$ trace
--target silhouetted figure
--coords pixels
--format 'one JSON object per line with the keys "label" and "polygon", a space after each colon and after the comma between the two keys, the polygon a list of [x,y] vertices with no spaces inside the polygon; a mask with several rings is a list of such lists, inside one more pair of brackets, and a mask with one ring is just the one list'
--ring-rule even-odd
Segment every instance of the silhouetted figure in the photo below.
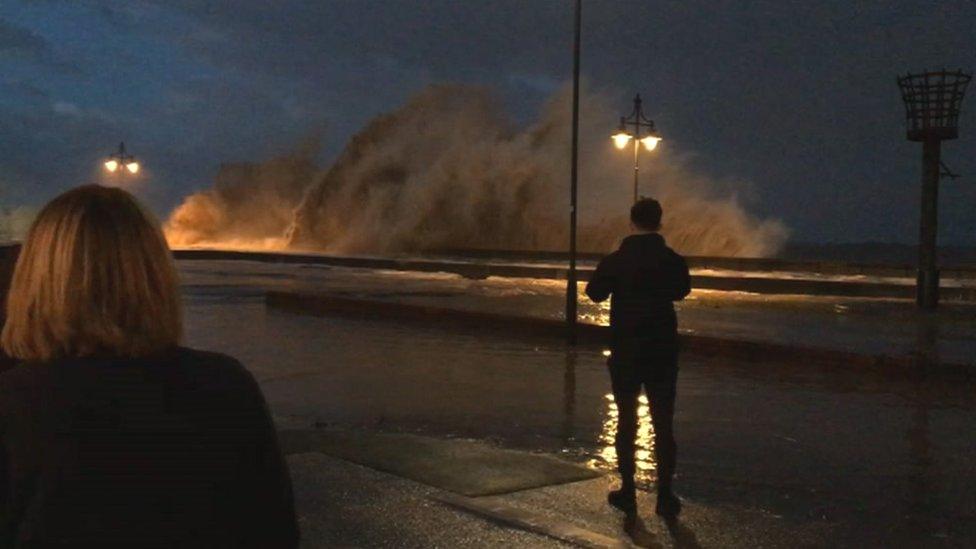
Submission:
{"label": "silhouetted figure", "polygon": [[690,293],[690,277],[685,260],[667,246],[659,233],[662,211],[658,201],[644,198],[631,208],[631,221],[638,233],[625,238],[619,249],[601,261],[586,289],[587,296],[599,303],[611,296],[611,356],[609,360],[612,388],[618,412],[618,425],[615,444],[622,487],[607,496],[611,504],[629,513],[636,511],[635,486],[635,445],[638,399],[642,386],[647,391],[655,437],[655,451],[658,475],[657,514],[673,516],[680,512],[681,504],[671,489],[675,469],[676,447],[673,431],[673,420],[678,364],[677,324],[673,301],[681,300]]}
{"label": "silhouetted figure", "polygon": [[6,305],[7,318],[0,339],[3,349],[20,363],[0,375],[0,547],[218,547],[291,548],[299,544],[289,476],[278,445],[274,426],[258,384],[239,362],[227,356],[181,348],[182,316],[175,266],[158,225],[126,191],[89,185],[63,193],[40,211],[20,251]]}

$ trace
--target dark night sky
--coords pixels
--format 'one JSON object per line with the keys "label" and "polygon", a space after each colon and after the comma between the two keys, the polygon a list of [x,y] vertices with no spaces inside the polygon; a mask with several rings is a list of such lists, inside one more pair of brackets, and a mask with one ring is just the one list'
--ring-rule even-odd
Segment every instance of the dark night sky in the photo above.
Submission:
{"label": "dark night sky", "polygon": [[[491,85],[520,120],[529,120],[542,101],[571,77],[571,0],[386,1],[3,0],[0,10],[0,182],[4,204],[40,203],[62,189],[95,178],[100,160],[123,138],[146,165],[150,179],[142,194],[161,214],[192,190],[208,186],[221,161],[263,158],[286,150],[313,132],[322,132],[325,163],[368,118],[395,107],[426,84],[443,80]],[[633,92],[640,90],[669,147],[696,154],[700,170],[720,178],[744,181],[750,211],[781,218],[801,241],[915,241],[920,147],[904,139],[902,106],[894,75],[926,68],[976,69],[976,1],[747,1],[689,0],[684,2],[584,0],[583,73],[591,85],[616,92],[624,115]],[[966,178],[942,185],[942,243],[976,243],[976,98],[970,96],[963,109],[961,138],[944,146],[946,164]]]}

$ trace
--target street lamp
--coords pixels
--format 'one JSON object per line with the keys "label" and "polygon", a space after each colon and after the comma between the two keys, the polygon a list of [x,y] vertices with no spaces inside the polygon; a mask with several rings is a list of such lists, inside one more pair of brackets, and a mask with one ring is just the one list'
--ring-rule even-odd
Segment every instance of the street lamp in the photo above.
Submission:
{"label": "street lamp", "polygon": [[617,133],[611,136],[616,147],[622,150],[633,140],[634,150],[634,187],[633,192],[634,202],[638,201],[639,167],[639,152],[641,143],[647,151],[654,151],[662,139],[656,131],[654,122],[644,116],[642,109],[642,101],[639,94],[634,97],[634,108],[629,116],[620,118],[620,123]]}
{"label": "street lamp", "polygon": [[109,155],[108,159],[104,164],[105,169],[110,172],[115,173],[124,174],[126,171],[131,174],[135,174],[139,172],[140,166],[133,155],[127,153],[125,149],[124,142],[120,142],[119,148],[118,152]]}

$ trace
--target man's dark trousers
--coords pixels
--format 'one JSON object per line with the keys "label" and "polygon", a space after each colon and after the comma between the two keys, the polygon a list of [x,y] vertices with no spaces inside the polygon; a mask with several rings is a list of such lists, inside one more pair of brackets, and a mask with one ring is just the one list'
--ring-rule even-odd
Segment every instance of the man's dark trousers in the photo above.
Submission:
{"label": "man's dark trousers", "polygon": [[636,472],[635,461],[635,441],[638,428],[638,400],[642,387],[646,392],[649,404],[654,435],[654,446],[658,477],[658,491],[670,490],[676,462],[676,446],[673,429],[673,423],[678,365],[678,348],[676,342],[642,339],[630,339],[614,343],[611,357],[608,362],[614,399],[617,406],[618,418],[615,446],[618,462],[618,469],[625,486],[632,482]]}

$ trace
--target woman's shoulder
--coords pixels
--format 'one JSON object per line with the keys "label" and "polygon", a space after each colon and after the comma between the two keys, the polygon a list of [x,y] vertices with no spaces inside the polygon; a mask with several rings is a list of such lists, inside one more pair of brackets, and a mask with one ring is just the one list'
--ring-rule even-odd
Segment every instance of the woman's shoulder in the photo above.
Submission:
{"label": "woman's shoulder", "polygon": [[[178,366],[170,382],[185,388],[192,398],[204,399],[209,407],[222,406],[241,407],[254,410],[263,405],[263,394],[257,381],[241,362],[226,354],[180,347],[175,350],[173,361]],[[163,369],[170,368],[175,364],[164,364]]]}
{"label": "woman's shoulder", "polygon": [[240,361],[229,355],[218,352],[201,350],[184,347],[178,347],[173,352],[173,360],[178,363],[184,370],[196,373],[202,376],[225,380],[236,380],[247,383],[253,382],[253,377]]}
{"label": "woman's shoulder", "polygon": [[151,368],[160,372],[168,371],[180,377],[190,377],[198,382],[224,384],[237,382],[247,384],[253,383],[253,378],[240,361],[226,354],[183,347],[176,347],[151,356],[136,358],[85,358],[59,359],[48,361],[12,361],[8,364],[0,360],[0,391],[12,387],[21,387],[26,384],[43,383],[58,372],[76,372],[72,377],[79,375],[83,376],[93,368],[97,370],[104,368]]}
{"label": "woman's shoulder", "polygon": [[224,368],[234,370],[243,370],[244,368],[240,361],[229,355],[218,352],[194,349],[186,347],[177,347],[172,352],[175,359],[179,362],[203,367],[216,368]]}
{"label": "woman's shoulder", "polygon": [[6,357],[0,360],[0,408],[6,413],[12,410],[20,409],[37,398],[39,394],[45,394],[47,388],[53,385],[49,368],[42,364],[37,367],[32,363]]}
{"label": "woman's shoulder", "polygon": [[0,376],[6,372],[15,368],[21,362],[16,359],[10,357],[4,354],[0,353]]}
{"label": "woman's shoulder", "polygon": [[42,368],[31,368],[32,362],[16,359],[3,355],[0,359],[0,388],[12,385],[20,385],[26,383],[45,377],[46,371]]}
{"label": "woman's shoulder", "polygon": [[178,363],[184,367],[196,371],[250,377],[251,375],[240,361],[229,355],[213,351],[207,351],[185,347],[177,347],[172,352],[170,360]]}

